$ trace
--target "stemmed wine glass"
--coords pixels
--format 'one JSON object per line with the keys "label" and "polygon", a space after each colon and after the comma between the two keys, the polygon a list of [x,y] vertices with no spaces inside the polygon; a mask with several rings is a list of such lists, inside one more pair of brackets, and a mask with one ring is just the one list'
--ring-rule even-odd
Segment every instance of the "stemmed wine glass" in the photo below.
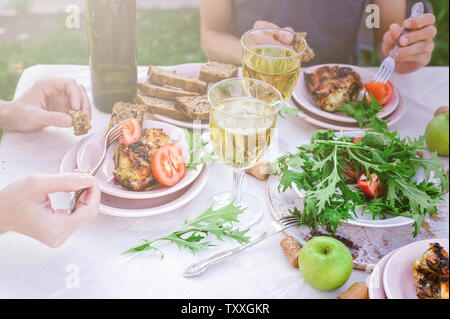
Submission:
{"label": "stemmed wine glass", "polygon": [[251,226],[261,218],[263,210],[261,204],[257,198],[241,190],[245,169],[252,167],[261,161],[270,145],[276,123],[279,110],[284,103],[283,97],[276,88],[265,82],[253,79],[234,78],[221,81],[212,86],[207,94],[211,105],[210,126],[210,138],[213,149],[218,159],[224,164],[234,169],[233,178],[233,191],[217,194],[213,200],[213,207],[218,208],[226,205],[233,201],[235,205],[245,208],[244,213],[240,215],[239,220],[241,228]]}
{"label": "stemmed wine glass", "polygon": [[[241,39],[241,43],[243,50],[243,58],[242,69],[244,77],[261,80],[274,86],[282,95],[285,102],[290,98],[298,80],[301,66],[302,56],[307,46],[305,39],[297,33],[285,29],[277,28],[261,28],[251,30],[245,33]],[[293,39],[286,44],[286,39]]]}

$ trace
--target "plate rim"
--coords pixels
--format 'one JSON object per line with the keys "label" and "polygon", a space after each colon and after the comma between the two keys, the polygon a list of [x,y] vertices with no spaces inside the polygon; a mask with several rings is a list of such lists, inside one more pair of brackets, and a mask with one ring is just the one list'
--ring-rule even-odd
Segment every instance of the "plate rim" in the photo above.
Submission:
{"label": "plate rim", "polygon": [[[301,90],[300,86],[304,85],[304,77],[305,71],[309,70],[313,71],[321,67],[327,66],[331,66],[348,67],[354,69],[358,74],[365,73],[365,74],[372,73],[371,71],[361,67],[353,65],[336,63],[330,63],[326,64],[322,64],[310,66],[302,69],[300,75],[299,80],[294,90],[292,95],[293,99],[305,109],[310,112],[321,118],[343,123],[350,124],[354,124],[358,122],[356,120],[346,115],[342,115],[332,112],[328,112],[324,111],[319,107],[310,103],[303,99],[299,91]],[[401,103],[400,98],[401,94],[397,88],[395,88],[394,95],[394,100],[397,99],[397,103],[392,107],[388,109],[384,110],[377,115],[379,118],[384,119],[394,113]]]}
{"label": "plate rim", "polygon": [[[389,287],[389,284],[387,276],[388,270],[395,259],[402,251],[403,253],[405,249],[410,249],[414,246],[428,245],[433,242],[437,242],[441,245],[441,242],[447,242],[447,246],[448,248],[449,239],[447,238],[435,238],[431,239],[426,239],[418,241],[411,243],[399,248],[398,249],[391,257],[387,262],[384,269],[383,274],[383,285],[385,293],[387,297],[387,299],[398,299],[400,298],[405,299],[405,297],[396,297],[392,295],[392,292],[386,287]],[[412,263],[411,265],[411,272],[412,270]],[[420,256],[419,254],[418,257]]]}
{"label": "plate rim", "polygon": [[[368,287],[369,299],[385,299],[387,298],[385,292],[384,293],[383,276],[384,270],[387,263],[394,253],[400,249],[401,248],[397,248],[390,252],[382,258],[380,260],[375,266],[370,275],[368,279]],[[381,289],[385,297],[381,298],[379,297],[381,296],[375,296],[378,294],[375,292],[373,292],[377,289]],[[378,288],[374,287],[374,280],[376,280],[377,278],[380,281],[382,286]]]}

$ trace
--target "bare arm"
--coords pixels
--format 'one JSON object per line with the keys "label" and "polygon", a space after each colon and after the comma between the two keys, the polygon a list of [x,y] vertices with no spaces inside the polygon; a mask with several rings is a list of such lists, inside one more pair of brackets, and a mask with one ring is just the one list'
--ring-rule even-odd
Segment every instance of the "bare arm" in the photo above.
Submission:
{"label": "bare arm", "polygon": [[229,30],[229,27],[232,20],[232,9],[231,0],[201,0],[200,4],[201,24],[201,42],[204,53],[210,58],[221,62],[239,65],[242,60],[242,50],[239,39],[231,34]]}
{"label": "bare arm", "polygon": [[398,0],[394,1],[390,0],[372,0],[373,3],[379,6],[380,10],[380,28],[376,28],[374,36],[375,44],[374,42],[377,57],[381,60],[386,56],[382,50],[383,38],[386,32],[390,29],[391,25],[396,24],[400,27],[405,19],[406,5],[406,0]]}

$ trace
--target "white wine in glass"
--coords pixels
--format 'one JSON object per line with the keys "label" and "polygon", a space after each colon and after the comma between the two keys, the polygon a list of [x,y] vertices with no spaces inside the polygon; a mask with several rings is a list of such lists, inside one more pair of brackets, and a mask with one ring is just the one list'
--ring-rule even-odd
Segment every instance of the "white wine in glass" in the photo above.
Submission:
{"label": "white wine in glass", "polygon": [[[247,31],[241,38],[241,43],[244,53],[242,66],[243,76],[246,78],[258,79],[268,83],[275,87],[282,95],[285,101],[289,99],[298,81],[301,65],[301,57],[306,47],[306,42],[303,37],[296,33],[288,30],[276,28],[264,28]],[[287,44],[278,40],[278,38],[289,36],[292,38],[291,44]]]}
{"label": "white wine in glass", "polygon": [[271,85],[258,80],[248,79],[228,79],[214,85],[209,91],[208,96],[211,104],[210,127],[210,137],[215,154],[221,162],[234,169],[234,183],[233,190],[214,196],[214,207],[220,207],[226,205],[233,201],[238,205],[246,208],[245,212],[240,216],[241,227],[247,227],[257,222],[262,217],[262,207],[258,200],[250,194],[240,192],[245,170],[257,164],[261,161],[270,145],[277,119],[278,112],[284,101],[280,93]]}

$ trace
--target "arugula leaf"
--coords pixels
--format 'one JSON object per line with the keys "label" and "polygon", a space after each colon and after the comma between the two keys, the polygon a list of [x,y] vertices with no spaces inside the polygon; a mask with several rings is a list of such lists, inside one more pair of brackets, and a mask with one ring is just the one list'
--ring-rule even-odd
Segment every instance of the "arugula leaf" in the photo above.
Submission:
{"label": "arugula leaf", "polygon": [[371,128],[377,132],[382,132],[387,129],[387,123],[381,119],[376,116],[382,109],[382,104],[375,99],[371,92],[370,94],[371,98],[369,102],[365,96],[360,100],[353,101],[345,103],[336,109],[345,112],[349,116],[355,119],[358,123],[361,128]]}
{"label": "arugula leaf", "polygon": [[287,116],[297,116],[301,113],[303,113],[296,107],[291,107],[286,104],[284,104],[280,109],[278,113],[280,116],[280,117],[284,118]]}
{"label": "arugula leaf", "polygon": [[242,244],[249,242],[250,238],[246,236],[248,230],[241,230],[235,227],[233,223],[238,222],[238,217],[245,209],[238,207],[231,203],[214,211],[210,206],[206,211],[190,222],[186,222],[178,231],[166,236],[151,240],[143,240],[143,244],[134,247],[124,252],[124,254],[133,253],[137,253],[150,250],[160,252],[162,259],[164,255],[161,250],[154,245],[161,241],[169,241],[175,244],[180,248],[185,248],[190,249],[194,253],[215,245],[211,243],[208,239],[210,235],[214,235],[218,241],[223,241],[225,237],[231,238]]}
{"label": "arugula leaf", "polygon": [[217,160],[213,152],[209,154],[204,154],[203,148],[207,145],[207,142],[201,142],[201,138],[199,133],[192,133],[186,129],[185,131],[186,139],[189,149],[189,161],[186,166],[186,171],[194,169],[201,163],[213,163]]}

